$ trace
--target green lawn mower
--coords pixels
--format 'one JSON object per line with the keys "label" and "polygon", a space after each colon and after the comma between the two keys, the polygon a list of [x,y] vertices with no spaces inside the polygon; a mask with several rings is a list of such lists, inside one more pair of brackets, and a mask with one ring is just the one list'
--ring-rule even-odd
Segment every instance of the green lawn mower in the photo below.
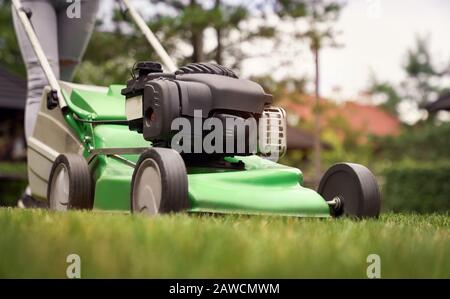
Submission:
{"label": "green lawn mower", "polygon": [[132,78],[124,85],[112,85],[108,87],[89,86],[59,81],[55,78],[31,26],[26,11],[17,0],[12,1],[50,84],[44,91],[35,129],[28,141],[28,179],[33,198],[47,201],[50,209],[61,211],[72,209],[118,210],[151,215],[176,212],[207,213],[268,214],[308,217],[325,217],[346,215],[360,217],[378,217],[380,210],[380,193],[374,176],[365,166],[349,163],[336,164],[327,171],[321,181],[317,192],[303,186],[303,175],[299,170],[272,162],[286,151],[286,127],[284,110],[272,106],[272,96],[265,93],[262,87],[255,82],[240,79],[229,68],[209,63],[195,63],[178,69],[128,0],[123,0],[128,12],[155,50],[168,71],[164,73],[161,64],[153,62],[141,62],[134,65]]}

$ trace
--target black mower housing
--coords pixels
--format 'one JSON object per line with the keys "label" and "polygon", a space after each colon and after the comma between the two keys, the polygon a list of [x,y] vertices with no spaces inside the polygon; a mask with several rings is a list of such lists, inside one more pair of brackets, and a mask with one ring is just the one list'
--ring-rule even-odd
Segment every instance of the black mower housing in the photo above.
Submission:
{"label": "black mower housing", "polygon": [[[122,94],[126,96],[127,100],[142,96],[142,118],[130,120],[129,124],[130,129],[142,133],[146,140],[169,143],[176,131],[171,129],[172,120],[182,116],[193,122],[196,110],[201,110],[202,122],[211,117],[215,117],[223,120],[224,134],[228,138],[235,138],[234,128],[226,128],[225,119],[230,118],[240,118],[245,119],[251,117],[258,119],[266,106],[272,104],[272,96],[265,93],[262,87],[255,82],[238,78],[231,72],[233,76],[220,74],[211,67],[221,67],[209,64],[192,64],[187,66],[200,66],[204,68],[195,68],[190,71],[178,71],[174,73],[163,73],[157,64],[148,62],[138,64],[136,69],[140,75],[128,81],[126,88],[122,90]],[[250,154],[246,152],[241,154]]]}

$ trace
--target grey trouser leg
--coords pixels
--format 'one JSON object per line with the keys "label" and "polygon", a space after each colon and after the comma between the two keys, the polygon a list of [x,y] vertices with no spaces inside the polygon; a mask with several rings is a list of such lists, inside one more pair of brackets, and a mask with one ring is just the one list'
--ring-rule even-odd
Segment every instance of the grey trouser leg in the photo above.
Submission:
{"label": "grey trouser leg", "polygon": [[[75,69],[86,49],[90,37],[94,28],[96,15],[98,8],[99,0],[90,0],[80,1],[80,12],[81,18],[76,18],[70,19],[67,15],[67,9],[72,3],[62,0],[22,0],[23,6],[30,9],[32,13],[31,22],[43,49],[57,78],[65,80],[71,80]],[[27,101],[25,111],[25,134],[27,139],[32,135],[40,105],[43,88],[48,84],[47,80],[28,39],[16,14],[13,9],[13,17],[14,25],[20,48],[27,71],[28,85],[28,90]]]}

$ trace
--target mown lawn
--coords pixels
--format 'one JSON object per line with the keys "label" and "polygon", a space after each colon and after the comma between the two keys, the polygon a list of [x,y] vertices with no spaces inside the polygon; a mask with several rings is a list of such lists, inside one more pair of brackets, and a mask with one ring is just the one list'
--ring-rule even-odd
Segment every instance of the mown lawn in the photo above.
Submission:
{"label": "mown lawn", "polygon": [[357,221],[346,219],[302,219],[275,217],[211,216],[176,215],[153,218],[116,214],[88,212],[55,213],[46,211],[9,209],[2,208],[0,212],[0,277],[44,277],[65,278],[67,254],[75,253],[81,257],[81,275],[85,278],[109,277],[146,278],[291,278],[319,277],[366,278],[367,259],[368,254],[378,254],[381,259],[381,275],[385,278],[408,277],[450,277],[450,215],[403,215],[387,214],[376,220]]}

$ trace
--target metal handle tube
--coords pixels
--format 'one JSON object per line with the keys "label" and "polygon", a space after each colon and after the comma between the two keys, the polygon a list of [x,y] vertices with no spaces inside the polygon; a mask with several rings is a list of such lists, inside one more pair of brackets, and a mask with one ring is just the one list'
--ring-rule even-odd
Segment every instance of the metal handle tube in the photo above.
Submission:
{"label": "metal handle tube", "polygon": [[52,90],[56,91],[58,95],[59,105],[61,109],[67,106],[67,105],[61,92],[61,89],[58,81],[55,75],[43,50],[34,30],[30,21],[24,10],[20,0],[12,0],[12,3],[16,11],[28,38],[35,53],[42,68]]}
{"label": "metal handle tube", "polygon": [[133,6],[131,5],[129,0],[122,0],[129,12],[131,16],[134,21],[158,55],[161,59],[163,63],[167,68],[169,72],[176,72],[177,67],[173,60],[168,54],[157,38]]}

